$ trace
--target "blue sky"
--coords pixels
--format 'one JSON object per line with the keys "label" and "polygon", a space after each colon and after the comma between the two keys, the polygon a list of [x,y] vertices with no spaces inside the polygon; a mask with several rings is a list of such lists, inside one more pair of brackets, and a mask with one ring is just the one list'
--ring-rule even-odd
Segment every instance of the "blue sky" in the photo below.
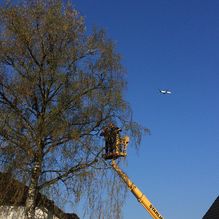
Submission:
{"label": "blue sky", "polygon": [[[116,43],[118,51],[122,54],[124,66],[127,70],[128,87],[125,94],[133,109],[135,120],[151,130],[151,135],[145,136],[142,141],[139,154],[129,147],[128,166],[123,169],[152,202],[166,219],[200,219],[204,214],[219,194],[219,104],[219,1],[215,0],[208,1],[204,0],[126,0],[74,0],[73,3],[85,18],[89,29],[94,25],[105,28],[108,34]],[[150,219],[149,215],[130,192],[124,208],[124,219]],[[173,91],[173,95],[161,95],[158,90],[167,88]]]}

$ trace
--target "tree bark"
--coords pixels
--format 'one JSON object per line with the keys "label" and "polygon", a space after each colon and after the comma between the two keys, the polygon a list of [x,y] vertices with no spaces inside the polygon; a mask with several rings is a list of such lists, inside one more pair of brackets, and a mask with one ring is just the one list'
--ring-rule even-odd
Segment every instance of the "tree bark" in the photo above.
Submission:
{"label": "tree bark", "polygon": [[42,159],[39,159],[39,156],[35,163],[32,173],[31,179],[29,187],[26,201],[25,206],[25,218],[28,219],[34,219],[35,217],[35,212],[37,196],[39,191],[38,190],[38,183],[41,172]]}

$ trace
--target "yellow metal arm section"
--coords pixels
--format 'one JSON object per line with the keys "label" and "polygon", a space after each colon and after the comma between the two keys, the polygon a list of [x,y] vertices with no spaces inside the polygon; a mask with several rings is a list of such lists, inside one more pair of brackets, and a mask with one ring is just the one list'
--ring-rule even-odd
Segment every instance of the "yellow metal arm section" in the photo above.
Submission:
{"label": "yellow metal arm section", "polygon": [[126,184],[131,191],[135,196],[137,199],[143,206],[148,212],[152,217],[154,219],[164,219],[158,211],[152,204],[148,199],[128,177],[119,167],[113,159],[111,164],[114,169]]}

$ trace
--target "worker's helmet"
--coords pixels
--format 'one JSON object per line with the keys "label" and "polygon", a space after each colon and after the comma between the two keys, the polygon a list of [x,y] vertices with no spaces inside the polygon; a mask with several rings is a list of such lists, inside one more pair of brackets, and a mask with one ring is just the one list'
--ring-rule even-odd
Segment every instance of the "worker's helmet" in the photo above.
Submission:
{"label": "worker's helmet", "polygon": [[109,127],[114,127],[114,125],[111,121],[111,123],[109,123]]}

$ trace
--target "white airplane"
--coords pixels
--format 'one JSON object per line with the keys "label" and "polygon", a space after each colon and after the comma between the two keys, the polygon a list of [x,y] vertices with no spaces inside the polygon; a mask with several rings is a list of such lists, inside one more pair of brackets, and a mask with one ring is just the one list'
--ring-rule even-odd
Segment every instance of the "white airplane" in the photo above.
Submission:
{"label": "white airplane", "polygon": [[168,90],[160,90],[159,89],[160,93],[165,94],[171,94],[172,92]]}

